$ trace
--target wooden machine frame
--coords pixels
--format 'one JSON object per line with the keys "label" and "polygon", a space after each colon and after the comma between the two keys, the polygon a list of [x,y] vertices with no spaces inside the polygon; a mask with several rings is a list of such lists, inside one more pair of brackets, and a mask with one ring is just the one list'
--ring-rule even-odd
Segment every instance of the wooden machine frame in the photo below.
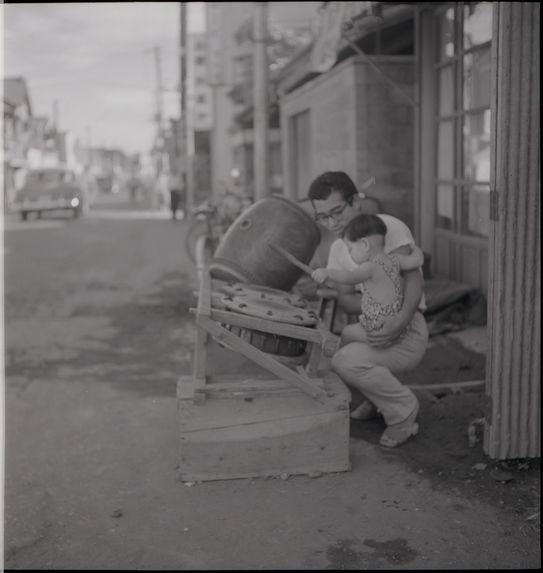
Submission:
{"label": "wooden machine frame", "polygon": [[[227,309],[221,304],[220,281],[212,281],[207,268],[202,272],[197,309],[190,309],[195,313],[196,335],[192,377],[181,377],[178,384],[178,403],[181,440],[180,473],[183,481],[199,481],[248,477],[263,477],[285,474],[306,474],[324,471],[344,471],[349,469],[349,410],[350,392],[337,376],[327,369],[327,354],[331,354],[337,337],[331,333],[320,318],[316,327],[298,326],[242,314]],[[288,337],[306,341],[308,349],[303,358],[305,364],[298,363],[292,369],[286,360],[262,351],[230,331],[226,325]],[[248,361],[271,374],[275,378],[264,378],[260,375],[224,374],[214,377],[209,374],[209,346],[214,342],[244,357]]]}

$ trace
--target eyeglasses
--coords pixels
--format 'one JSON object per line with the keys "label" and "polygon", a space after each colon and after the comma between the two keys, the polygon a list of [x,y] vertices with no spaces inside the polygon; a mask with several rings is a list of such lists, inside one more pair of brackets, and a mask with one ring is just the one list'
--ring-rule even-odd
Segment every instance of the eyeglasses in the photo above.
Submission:
{"label": "eyeglasses", "polygon": [[338,207],[334,209],[328,213],[316,213],[315,218],[316,222],[322,223],[326,222],[331,219],[337,221],[341,216],[346,208],[351,203],[344,202],[343,206]]}

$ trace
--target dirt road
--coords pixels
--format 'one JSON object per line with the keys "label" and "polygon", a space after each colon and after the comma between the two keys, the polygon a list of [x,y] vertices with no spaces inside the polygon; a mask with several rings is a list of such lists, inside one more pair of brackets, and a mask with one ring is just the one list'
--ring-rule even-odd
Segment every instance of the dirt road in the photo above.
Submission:
{"label": "dirt road", "polygon": [[[478,447],[468,448],[467,423],[481,414],[485,402],[481,393],[447,394],[434,399],[421,395],[420,435],[397,451],[378,447],[379,422],[355,423],[351,430],[351,472],[330,475],[183,484],[178,478],[178,433],[175,391],[178,377],[190,371],[194,325],[188,310],[194,303],[195,273],[181,247],[187,224],[164,219],[92,218],[87,220],[49,225],[32,223],[26,228],[6,227],[5,244],[6,426],[4,546],[5,569],[126,569],[130,570],[247,569],[452,569],[539,568],[539,507],[539,466],[516,464],[507,483],[492,479],[493,466]],[[484,356],[468,353],[443,336],[433,342],[423,365],[410,375],[412,380],[475,378],[484,370]]]}

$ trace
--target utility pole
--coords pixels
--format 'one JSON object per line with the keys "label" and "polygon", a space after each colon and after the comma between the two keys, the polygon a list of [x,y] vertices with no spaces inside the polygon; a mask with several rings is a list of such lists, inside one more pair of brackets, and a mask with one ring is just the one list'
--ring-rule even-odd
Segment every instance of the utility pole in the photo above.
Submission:
{"label": "utility pole", "polygon": [[254,116],[254,168],[255,200],[265,198],[269,193],[269,166],[268,143],[269,138],[268,99],[268,62],[266,46],[267,42],[267,18],[268,2],[253,2],[253,38],[254,42],[253,59]]}
{"label": "utility pole", "polygon": [[180,2],[180,23],[179,46],[179,87],[180,105],[179,146],[179,156],[178,160],[179,168],[179,182],[185,191],[186,203],[186,210],[189,215],[192,211],[194,200],[193,154],[193,145],[191,128],[191,124],[187,102],[187,2]]}
{"label": "utility pole", "polygon": [[152,202],[155,207],[161,208],[165,202],[166,186],[165,182],[164,147],[163,115],[162,96],[163,89],[162,80],[161,57],[160,46],[154,45],[153,50],[155,63],[156,79],[156,110],[155,114],[156,132],[154,150],[155,172],[155,187],[153,195]]}
{"label": "utility pole", "polygon": [[57,99],[56,98],[53,102],[53,125],[55,132],[59,132],[59,104]]}
{"label": "utility pole", "polygon": [[160,140],[162,136],[162,123],[163,119],[162,102],[162,93],[163,89],[162,84],[161,59],[161,54],[159,46],[154,46],[153,51],[154,51],[156,75],[156,113],[155,118],[157,126],[157,140]]}
{"label": "utility pole", "polygon": [[87,124],[86,129],[86,162],[88,168],[92,162],[92,145],[91,126]]}
{"label": "utility pole", "polygon": [[164,176],[163,153],[164,138],[163,137],[163,121],[162,94],[163,88],[162,83],[161,54],[159,46],[154,46],[153,49],[155,62],[156,78],[156,111],[155,118],[157,131],[155,141],[155,162],[156,192],[153,196],[153,203],[160,208],[164,199]]}

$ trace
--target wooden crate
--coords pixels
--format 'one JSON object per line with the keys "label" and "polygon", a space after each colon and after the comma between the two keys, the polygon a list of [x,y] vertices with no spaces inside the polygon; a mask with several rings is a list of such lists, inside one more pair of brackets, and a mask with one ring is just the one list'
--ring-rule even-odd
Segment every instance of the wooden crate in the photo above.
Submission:
{"label": "wooden crate", "polygon": [[192,377],[180,377],[177,390],[180,434],[180,476],[183,481],[204,481],[256,477],[279,476],[283,474],[311,474],[317,472],[336,472],[349,470],[349,391],[334,373],[326,373],[319,383],[329,397],[324,404],[283,380],[270,378],[269,374],[242,376],[236,374],[230,377],[222,375],[215,380],[210,379],[204,387],[195,384]]}
{"label": "wooden crate", "polygon": [[[178,382],[177,393],[180,433],[180,472],[182,481],[199,481],[345,471],[349,469],[349,391],[336,375],[326,370],[319,371],[330,334],[321,322],[313,329],[224,310],[221,304],[219,281],[212,282],[208,272],[203,272],[195,318],[197,326],[192,376],[182,376]],[[302,362],[264,352],[230,331],[232,326],[308,341],[308,348]]]}

